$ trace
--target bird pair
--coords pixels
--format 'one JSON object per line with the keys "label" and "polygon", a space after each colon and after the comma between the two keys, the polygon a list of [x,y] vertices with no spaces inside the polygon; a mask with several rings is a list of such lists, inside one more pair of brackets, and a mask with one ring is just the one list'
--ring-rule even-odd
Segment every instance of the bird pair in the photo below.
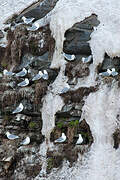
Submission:
{"label": "bird pair", "polygon": [[[20,138],[19,136],[12,134],[11,134],[8,132],[6,132],[6,135],[9,140],[14,140]],[[30,142],[30,137],[27,136],[20,144],[21,145],[28,145]]]}
{"label": "bird pair", "polygon": [[49,76],[48,77],[48,72],[45,70],[42,71],[44,72],[40,71],[39,71],[37,75],[31,80],[33,81],[38,80],[42,78],[45,80],[48,80]]}
{"label": "bird pair", "polygon": [[[27,18],[24,16],[23,15],[22,19],[24,23],[28,25],[30,24],[36,19],[32,17],[33,18]],[[31,31],[35,31],[39,29],[40,25],[36,22],[33,24],[32,25],[32,27],[28,27],[27,30]]]}
{"label": "bird pair", "polygon": [[115,68],[110,69],[112,70],[108,69],[106,70],[108,71],[100,73],[98,74],[104,77],[107,76],[111,76],[112,74],[113,77],[118,75],[118,73],[115,69]]}
{"label": "bird pair", "polygon": [[[62,136],[54,141],[56,143],[62,143],[66,141],[66,136],[63,132],[62,135]],[[76,145],[78,145],[82,143],[83,141],[83,139],[80,133],[79,136],[79,137],[76,143]]]}

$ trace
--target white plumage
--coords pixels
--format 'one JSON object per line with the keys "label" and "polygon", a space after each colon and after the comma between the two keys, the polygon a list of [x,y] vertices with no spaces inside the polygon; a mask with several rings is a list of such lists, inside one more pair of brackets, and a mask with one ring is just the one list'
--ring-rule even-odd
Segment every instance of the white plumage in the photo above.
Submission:
{"label": "white plumage", "polygon": [[92,55],[89,56],[85,58],[86,57],[82,57],[82,62],[85,63],[91,62],[92,58]]}
{"label": "white plumage", "polygon": [[64,56],[66,60],[71,61],[73,61],[75,59],[75,55],[71,55],[69,54],[63,53],[63,57]]}
{"label": "white plumage", "polygon": [[15,73],[12,72],[5,69],[4,68],[3,75],[9,76],[13,76]]}
{"label": "white plumage", "polygon": [[42,79],[43,74],[40,70],[39,72],[32,80],[32,81],[39,80],[41,77]]}
{"label": "white plumage", "polygon": [[79,137],[76,143],[76,145],[78,145],[82,143],[83,141],[83,139],[80,133],[79,136]]}
{"label": "white plumage", "polygon": [[32,23],[32,27],[27,27],[27,30],[30,31],[34,31],[38,30],[40,26],[39,25],[36,21],[33,25]]}
{"label": "white plumage", "polygon": [[13,114],[17,113],[22,112],[22,111],[24,108],[23,104],[21,102],[19,105],[12,113]]}
{"label": "white plumage", "polygon": [[43,72],[42,78],[45,80],[48,80],[49,76],[48,78],[48,73],[45,69]]}
{"label": "white plumage", "polygon": [[23,77],[27,74],[27,70],[24,68],[23,67],[22,71],[19,72],[15,75],[18,77]]}
{"label": "white plumage", "polygon": [[23,15],[22,19],[25,24],[29,24],[33,22],[32,21],[36,18],[27,18],[24,16]]}

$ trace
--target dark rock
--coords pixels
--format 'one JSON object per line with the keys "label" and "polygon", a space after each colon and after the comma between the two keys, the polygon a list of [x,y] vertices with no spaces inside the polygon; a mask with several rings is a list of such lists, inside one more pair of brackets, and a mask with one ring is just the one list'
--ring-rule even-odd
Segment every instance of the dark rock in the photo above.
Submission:
{"label": "dark rock", "polygon": [[32,6],[34,7],[31,6],[24,11],[18,16],[17,21],[18,23],[19,21],[22,16],[29,17],[33,17],[37,20],[42,18],[52,10],[55,6],[58,1],[59,0],[43,0],[40,4],[40,2],[35,4],[35,5]]}
{"label": "dark rock", "polygon": [[0,30],[0,38],[3,38],[4,36],[3,32]]}
{"label": "dark rock", "polygon": [[91,49],[90,49],[88,41],[90,40],[90,36],[93,31],[93,27],[98,26],[100,22],[97,20],[97,16],[95,15],[91,15],[91,16],[82,21],[83,22],[76,23],[73,27],[66,31],[65,36],[66,40],[64,42],[64,47],[63,49],[65,53],[72,54],[83,54],[90,55],[91,53]]}

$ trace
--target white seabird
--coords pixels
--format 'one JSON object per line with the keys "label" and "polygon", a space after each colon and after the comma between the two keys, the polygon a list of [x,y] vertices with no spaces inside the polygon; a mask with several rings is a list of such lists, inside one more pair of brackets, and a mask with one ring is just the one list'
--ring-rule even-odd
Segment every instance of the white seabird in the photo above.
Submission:
{"label": "white seabird", "polygon": [[69,54],[63,53],[63,55],[65,58],[66,59],[69,61],[73,61],[75,59],[75,55],[71,55]]}
{"label": "white seabird", "polygon": [[113,72],[109,69],[108,68],[106,72],[103,72],[98,74],[104,77],[106,76],[107,77],[111,75],[112,73]]}
{"label": "white seabird", "polygon": [[65,87],[61,90],[60,94],[62,94],[68,92],[70,89],[70,87]]}
{"label": "white seabird", "polygon": [[91,62],[92,58],[92,55],[89,56],[85,58],[86,57],[82,57],[82,62],[85,63]]}
{"label": "white seabird", "polygon": [[12,72],[5,69],[4,68],[3,75],[9,76],[13,76],[15,73]]}
{"label": "white seabird", "polygon": [[83,141],[83,139],[80,133],[79,136],[79,137],[76,143],[76,145],[78,145],[82,143]]}
{"label": "white seabird", "polygon": [[19,144],[22,145],[28,145],[30,143],[30,139],[31,138],[27,137]]}
{"label": "white seabird", "polygon": [[22,103],[20,103],[18,107],[11,113],[13,114],[18,113],[23,111],[24,107]]}
{"label": "white seabird", "polygon": [[30,31],[34,31],[38,30],[40,26],[39,25],[36,21],[33,25],[32,23],[32,27],[27,27],[27,30]]}
{"label": "white seabird", "polygon": [[24,68],[23,67],[22,71],[19,72],[15,75],[18,77],[23,77],[27,74],[27,70]]}
{"label": "white seabird", "polygon": [[29,82],[28,78],[25,78],[25,80],[19,83],[18,86],[23,87],[27,86],[29,83]]}
{"label": "white seabird", "polygon": [[43,72],[42,78],[45,80],[48,80],[49,76],[48,78],[48,73],[45,69]]}
{"label": "white seabird", "polygon": [[8,132],[6,132],[6,134],[7,138],[11,140],[18,139],[19,137],[19,136],[11,134]]}
{"label": "white seabird", "polygon": [[56,143],[61,143],[65,142],[66,138],[66,136],[63,132],[62,135],[62,136],[54,141]]}
{"label": "white seabird", "polygon": [[34,19],[35,21],[35,18],[27,18],[24,16],[23,15],[22,19],[25,24],[31,24]]}
{"label": "white seabird", "polygon": [[37,75],[32,79],[32,81],[39,80],[41,77],[42,79],[43,74],[42,71],[39,71]]}
{"label": "white seabird", "polygon": [[118,72],[114,69],[116,68],[112,68],[111,75],[113,76],[117,76],[118,74]]}

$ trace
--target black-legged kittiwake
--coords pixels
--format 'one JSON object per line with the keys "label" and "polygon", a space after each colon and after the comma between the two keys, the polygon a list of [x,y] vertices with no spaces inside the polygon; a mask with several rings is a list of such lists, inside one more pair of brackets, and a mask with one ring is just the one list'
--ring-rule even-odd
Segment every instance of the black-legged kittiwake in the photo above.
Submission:
{"label": "black-legged kittiwake", "polygon": [[48,73],[45,69],[43,72],[42,78],[45,80],[48,80],[49,76],[48,77]]}
{"label": "black-legged kittiwake", "polygon": [[79,137],[76,143],[76,145],[78,145],[82,143],[83,141],[83,139],[80,133],[79,136]]}
{"label": "black-legged kittiwake", "polygon": [[18,139],[19,137],[19,136],[11,134],[8,132],[6,132],[6,134],[7,138],[11,140]]}
{"label": "black-legged kittiwake", "polygon": [[28,78],[25,78],[25,80],[19,83],[18,86],[20,87],[24,87],[28,85],[29,83],[29,82]]}
{"label": "black-legged kittiwake", "polygon": [[66,136],[63,132],[62,135],[62,136],[54,141],[56,143],[62,143],[66,141]]}
{"label": "black-legged kittiwake", "polygon": [[25,24],[31,24],[34,19],[35,21],[35,18],[27,18],[24,16],[23,15],[22,19]]}
{"label": "black-legged kittiwake", "polygon": [[34,24],[33,23],[31,27],[27,27],[27,30],[30,31],[34,31],[38,30],[40,26],[39,25],[36,21]]}
{"label": "black-legged kittiwake", "polygon": [[71,55],[69,54],[63,53],[63,57],[64,56],[66,60],[71,61],[73,61],[75,59],[75,55]]}
{"label": "black-legged kittiwake", "polygon": [[17,77],[23,77],[27,74],[27,70],[24,68],[23,67],[22,71],[21,71],[17,73],[16,74]]}
{"label": "black-legged kittiwake", "polygon": [[18,107],[11,113],[14,114],[15,114],[23,111],[24,107],[22,103],[20,103]]}
{"label": "black-legged kittiwake", "polygon": [[28,145],[30,142],[30,137],[26,137],[20,144],[21,145]]}
{"label": "black-legged kittiwake", "polygon": [[3,75],[8,76],[13,76],[15,73],[12,72],[5,69],[4,68]]}
{"label": "black-legged kittiwake", "polygon": [[41,77],[42,79],[43,74],[42,71],[39,71],[37,75],[34,77],[33,77],[32,81],[39,80]]}
{"label": "black-legged kittiwake", "polygon": [[99,73],[100,76],[107,77],[111,75],[112,71],[109,69],[108,68],[106,72],[103,72]]}
{"label": "black-legged kittiwake", "polygon": [[92,55],[89,56],[85,58],[86,57],[82,57],[82,62],[85,63],[91,62],[92,58]]}

